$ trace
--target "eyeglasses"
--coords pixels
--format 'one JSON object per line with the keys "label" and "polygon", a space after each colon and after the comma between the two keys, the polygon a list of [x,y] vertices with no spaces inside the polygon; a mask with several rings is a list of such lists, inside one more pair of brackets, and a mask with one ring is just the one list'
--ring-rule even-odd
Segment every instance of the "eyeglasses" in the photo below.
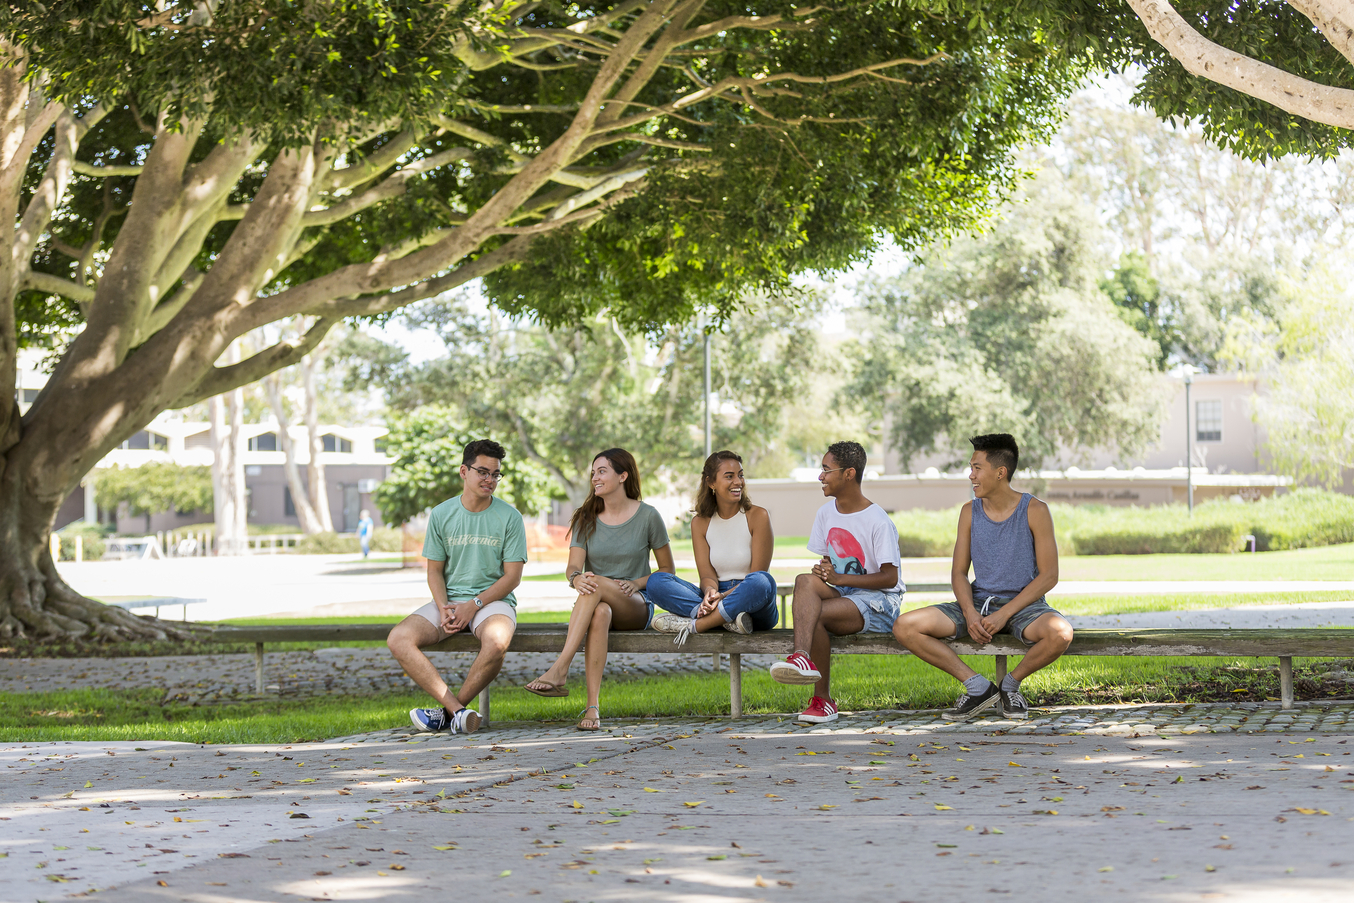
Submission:
{"label": "eyeglasses", "polygon": [[820,470],[820,475],[824,476],[830,473],[840,471],[847,469],[843,467],[836,468],[832,468],[822,467]]}
{"label": "eyeglasses", "polygon": [[502,480],[503,474],[499,471],[490,471],[474,465],[464,465],[477,473],[482,477],[489,479],[496,483]]}

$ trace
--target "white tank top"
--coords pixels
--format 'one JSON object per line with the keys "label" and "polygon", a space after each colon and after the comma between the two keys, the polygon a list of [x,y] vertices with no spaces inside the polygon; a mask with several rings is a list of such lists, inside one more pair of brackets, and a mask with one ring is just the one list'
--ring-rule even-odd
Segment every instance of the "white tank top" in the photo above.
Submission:
{"label": "white tank top", "polygon": [[710,562],[720,581],[744,579],[751,569],[751,534],[745,512],[741,511],[725,521],[717,512],[710,519],[706,531]]}

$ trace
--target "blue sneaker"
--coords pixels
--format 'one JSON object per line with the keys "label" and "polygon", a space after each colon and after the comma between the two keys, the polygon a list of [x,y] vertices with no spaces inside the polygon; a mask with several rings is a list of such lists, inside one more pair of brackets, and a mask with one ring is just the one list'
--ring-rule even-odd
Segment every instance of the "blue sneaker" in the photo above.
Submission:
{"label": "blue sneaker", "polygon": [[444,707],[435,708],[416,708],[411,710],[409,714],[413,726],[420,731],[439,732],[446,730],[453,724],[454,718],[448,714]]}

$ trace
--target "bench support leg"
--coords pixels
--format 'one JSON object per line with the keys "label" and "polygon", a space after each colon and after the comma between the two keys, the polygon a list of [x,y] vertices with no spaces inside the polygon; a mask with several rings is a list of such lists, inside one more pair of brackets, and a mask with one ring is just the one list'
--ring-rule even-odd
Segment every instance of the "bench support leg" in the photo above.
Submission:
{"label": "bench support leg", "polygon": [[743,713],[742,708],[741,653],[729,653],[730,681],[731,717],[741,717]]}
{"label": "bench support leg", "polygon": [[721,671],[722,659],[722,653],[712,653],[712,670],[716,672]]}
{"label": "bench support leg", "polygon": [[264,679],[263,674],[264,652],[264,642],[255,643],[254,655],[255,675],[256,693],[261,696],[264,692]]}
{"label": "bench support leg", "polygon": [[490,723],[490,708],[491,704],[490,693],[490,687],[486,686],[479,695],[478,700],[478,711],[481,717],[481,728],[488,727]]}
{"label": "bench support leg", "polygon": [[1281,656],[1279,660],[1279,665],[1281,688],[1281,709],[1291,709],[1293,705],[1293,683],[1292,656]]}
{"label": "bench support leg", "polygon": [[994,655],[995,663],[995,683],[1000,684],[1008,672],[1008,657],[1005,655]]}

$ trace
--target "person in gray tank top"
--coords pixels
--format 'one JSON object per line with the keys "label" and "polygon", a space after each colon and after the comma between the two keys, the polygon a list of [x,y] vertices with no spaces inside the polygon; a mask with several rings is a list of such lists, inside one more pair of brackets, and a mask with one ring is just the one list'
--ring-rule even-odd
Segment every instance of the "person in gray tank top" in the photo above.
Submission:
{"label": "person in gray tank top", "polygon": [[[893,624],[894,637],[914,654],[964,683],[964,691],[947,714],[962,721],[998,705],[1006,718],[1028,718],[1028,704],[1019,689],[1022,680],[1055,660],[1067,649],[1074,635],[1070,623],[1044,600],[1058,580],[1058,556],[1051,515],[1046,503],[1009,486],[1020,456],[1015,439],[1008,434],[989,434],[969,439],[974,448],[968,473],[975,498],[961,509],[952,563],[952,584],[957,600],[905,613]],[[997,685],[968,667],[946,641],[970,637],[982,644],[1001,632],[1010,632],[1029,648],[1017,666]],[[967,576],[972,565],[972,584]]]}

